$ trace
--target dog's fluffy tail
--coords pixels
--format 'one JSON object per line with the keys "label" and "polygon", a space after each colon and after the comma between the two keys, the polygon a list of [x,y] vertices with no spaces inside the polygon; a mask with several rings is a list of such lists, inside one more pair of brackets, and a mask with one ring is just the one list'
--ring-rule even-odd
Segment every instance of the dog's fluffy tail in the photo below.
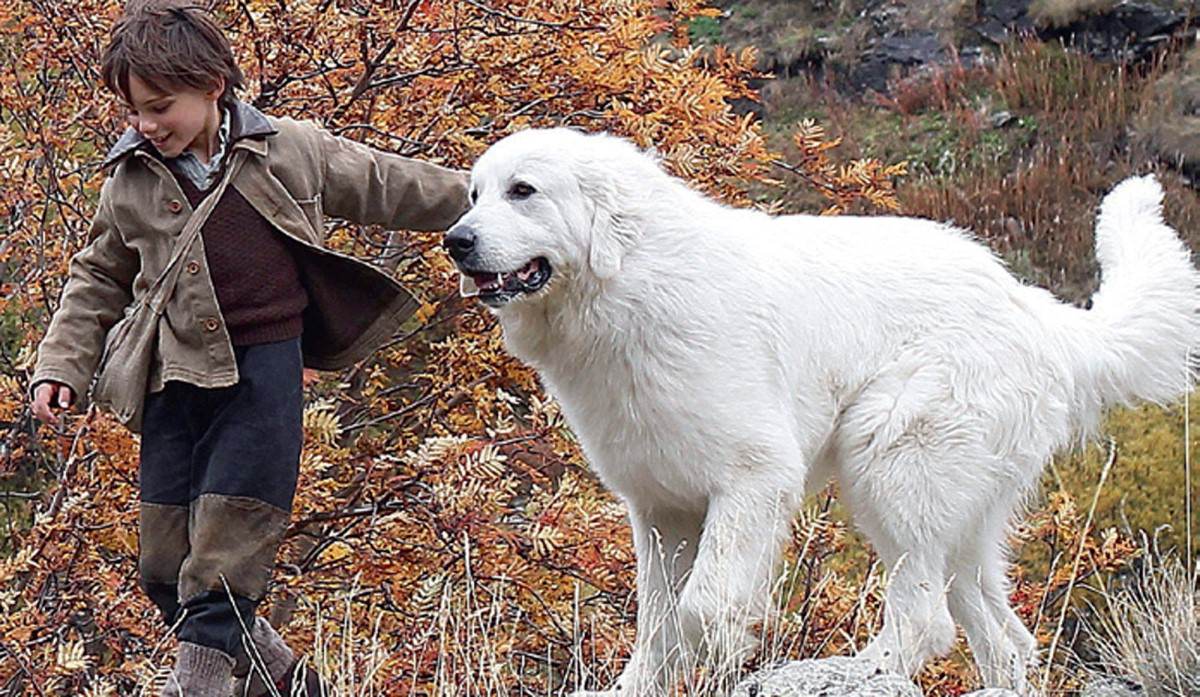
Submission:
{"label": "dog's fluffy tail", "polygon": [[1186,393],[1196,366],[1194,353],[1200,345],[1200,274],[1192,264],[1190,252],[1162,217],[1162,188],[1152,176],[1129,178],[1113,189],[1103,200],[1097,225],[1095,244],[1102,282],[1086,315],[1086,347],[1075,343],[1076,395],[1084,425],[1095,424],[1104,406],[1142,402],[1167,403]]}

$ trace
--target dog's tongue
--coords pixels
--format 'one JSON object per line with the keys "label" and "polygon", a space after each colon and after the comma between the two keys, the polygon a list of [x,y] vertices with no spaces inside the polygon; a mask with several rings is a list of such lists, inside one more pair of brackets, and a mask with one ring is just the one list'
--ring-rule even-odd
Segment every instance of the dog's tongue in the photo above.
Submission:
{"label": "dog's tongue", "polygon": [[538,263],[536,260],[532,260],[516,272],[517,276],[522,283],[528,282],[538,269]]}
{"label": "dog's tongue", "polygon": [[502,273],[486,273],[460,274],[460,297],[475,297],[483,293],[491,293],[503,290],[514,292],[519,291],[539,271],[539,264],[536,260],[532,260],[514,272]]}
{"label": "dog's tongue", "polygon": [[510,274],[498,273],[494,274],[485,274],[477,275],[473,278],[482,292],[493,292],[505,287]]}

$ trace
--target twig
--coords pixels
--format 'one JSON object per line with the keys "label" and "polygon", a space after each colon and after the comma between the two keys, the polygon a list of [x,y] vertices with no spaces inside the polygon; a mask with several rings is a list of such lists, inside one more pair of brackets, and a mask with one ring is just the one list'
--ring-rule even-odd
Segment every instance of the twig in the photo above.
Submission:
{"label": "twig", "polygon": [[491,7],[475,0],[461,0],[466,4],[476,8],[490,15],[514,22],[532,25],[544,28],[557,29],[567,29],[583,31],[600,31],[606,27],[599,25],[576,25],[569,21],[565,22],[549,22],[511,14]]}
{"label": "twig", "polygon": [[1080,532],[1078,546],[1060,613],[1054,635],[1051,642],[1046,661],[1042,682],[1043,687],[1049,684],[1050,672],[1057,646],[1062,634],[1066,615],[1069,608],[1070,595],[1075,583],[1079,568],[1086,546],[1087,537],[1089,533],[1098,504],[1099,498],[1110,471],[1117,458],[1117,450],[1115,441],[1109,438],[1109,455],[1102,470],[1100,480],[1096,489],[1084,527]]}

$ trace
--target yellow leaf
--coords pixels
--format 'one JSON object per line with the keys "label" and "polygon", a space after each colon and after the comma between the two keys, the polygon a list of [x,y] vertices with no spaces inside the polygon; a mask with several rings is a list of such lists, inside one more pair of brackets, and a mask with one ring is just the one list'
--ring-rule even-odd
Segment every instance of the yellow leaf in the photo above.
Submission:
{"label": "yellow leaf", "polygon": [[305,432],[311,435],[314,440],[329,445],[333,444],[341,433],[340,417],[335,413],[336,406],[328,400],[320,400],[306,407],[303,414],[303,425]]}
{"label": "yellow leaf", "polygon": [[433,303],[424,303],[415,311],[414,316],[419,323],[424,324],[438,312],[438,305]]}
{"label": "yellow leaf", "polygon": [[88,668],[90,661],[89,657],[85,654],[84,644],[80,641],[60,645],[58,649],[56,663],[59,667],[66,671],[73,672],[83,670]]}
{"label": "yellow leaf", "polygon": [[323,563],[331,563],[343,560],[353,554],[353,549],[348,545],[340,541],[336,541],[328,546],[320,555],[320,561]]}

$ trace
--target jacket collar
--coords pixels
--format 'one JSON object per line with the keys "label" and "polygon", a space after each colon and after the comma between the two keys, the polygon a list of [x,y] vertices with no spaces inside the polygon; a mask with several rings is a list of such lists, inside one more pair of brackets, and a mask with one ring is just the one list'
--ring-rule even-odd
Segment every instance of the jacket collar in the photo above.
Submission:
{"label": "jacket collar", "polygon": [[[233,103],[231,116],[229,148],[244,147],[259,155],[266,155],[265,137],[278,132],[264,114],[252,106],[239,100]],[[127,129],[108,152],[102,165],[105,168],[115,164],[127,155],[149,144],[149,140],[132,127]],[[243,143],[243,139],[252,139]]]}

